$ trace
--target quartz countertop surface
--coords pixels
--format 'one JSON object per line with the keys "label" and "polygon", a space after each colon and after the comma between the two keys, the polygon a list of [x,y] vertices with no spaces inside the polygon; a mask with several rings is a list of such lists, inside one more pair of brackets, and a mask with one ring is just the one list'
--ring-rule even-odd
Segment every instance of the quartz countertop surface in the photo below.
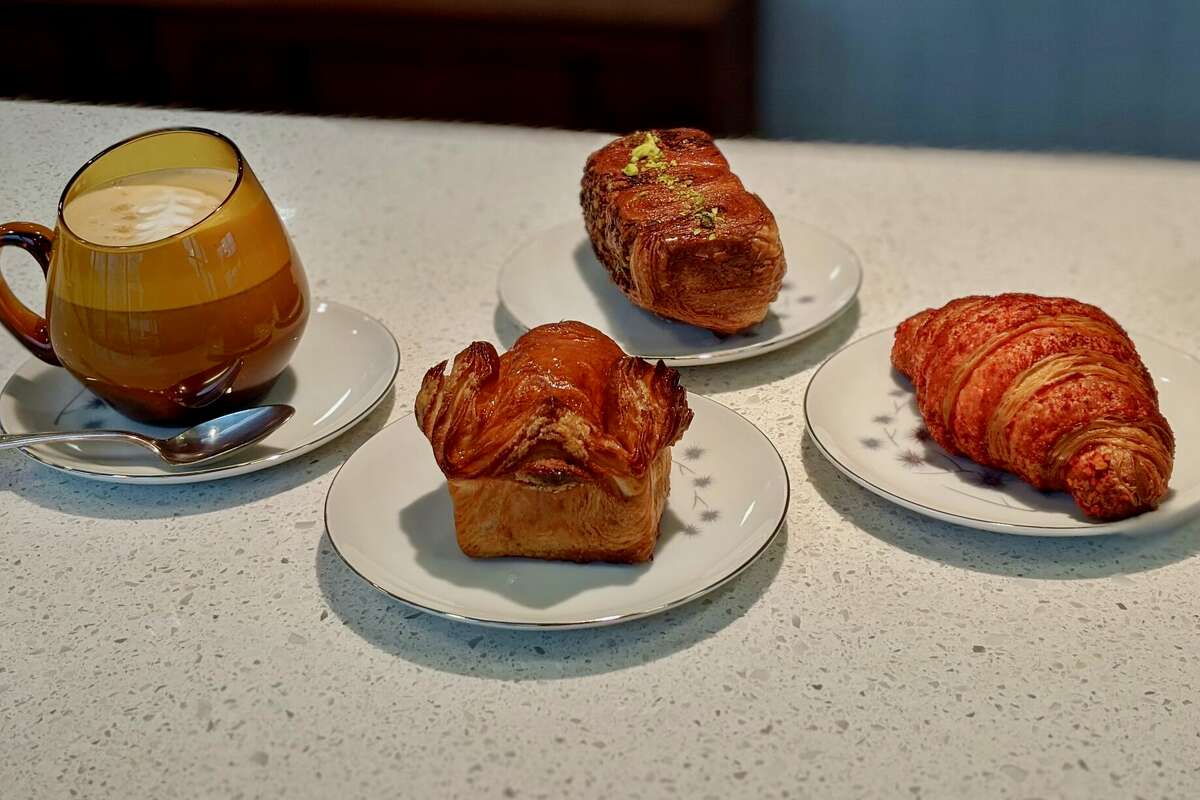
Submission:
{"label": "quartz countertop surface", "polygon": [[[498,267],[521,240],[575,216],[582,161],[605,135],[515,128],[1,102],[0,218],[52,222],[59,191],[78,166],[109,143],[147,128],[183,124],[218,128],[239,143],[291,230],[316,296],[341,300],[386,322],[403,353],[394,396],[355,430],[307,457],[252,475],[184,487],[106,485],[57,474],[12,451],[0,452],[0,779],[4,798],[85,797],[759,797],[1194,797],[1200,794],[1200,524],[1145,538],[1035,539],[972,531],[922,518],[873,496],[835,473],[805,437],[800,400],[813,369],[840,345],[960,294],[1021,290],[1070,295],[1099,304],[1130,328],[1200,354],[1200,164],[1115,157],[1003,154],[751,141],[722,142],[736,172],[777,212],[822,226],[858,251],[866,276],[857,304],[831,327],[799,344],[746,362],[682,370],[684,384],[745,414],[774,440],[793,478],[786,530],[750,570],[705,599],[656,617],[595,631],[515,632],[479,628],[427,616],[380,594],[339,562],[323,532],[322,504],[337,466],[382,425],[407,413],[424,370],[474,339],[511,340],[512,325],[497,306]],[[10,247],[0,264],[20,297],[40,308],[44,283],[32,259]],[[28,356],[11,337],[0,335],[0,364],[8,375]]]}

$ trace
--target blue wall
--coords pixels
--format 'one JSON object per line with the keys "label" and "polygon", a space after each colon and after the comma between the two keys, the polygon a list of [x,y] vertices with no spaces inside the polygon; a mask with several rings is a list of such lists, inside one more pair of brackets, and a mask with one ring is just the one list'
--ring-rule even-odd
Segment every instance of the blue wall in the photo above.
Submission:
{"label": "blue wall", "polygon": [[1200,0],[762,0],[760,44],[760,126],[771,137],[905,143],[968,147],[1096,150],[1200,157]]}

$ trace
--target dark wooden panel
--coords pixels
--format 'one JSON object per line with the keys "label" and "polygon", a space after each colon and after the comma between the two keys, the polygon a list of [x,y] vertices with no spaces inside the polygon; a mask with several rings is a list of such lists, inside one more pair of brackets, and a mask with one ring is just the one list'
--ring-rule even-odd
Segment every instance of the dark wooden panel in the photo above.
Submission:
{"label": "dark wooden panel", "polygon": [[185,0],[151,3],[140,0],[61,0],[52,4],[22,0],[7,8],[6,24],[9,46],[0,51],[0,95],[221,108],[472,120],[613,130],[690,123],[724,135],[754,130],[754,4],[746,0],[645,0],[639,3],[558,3],[530,0],[510,4],[471,0],[436,4],[428,0],[364,0],[325,4],[310,0]]}

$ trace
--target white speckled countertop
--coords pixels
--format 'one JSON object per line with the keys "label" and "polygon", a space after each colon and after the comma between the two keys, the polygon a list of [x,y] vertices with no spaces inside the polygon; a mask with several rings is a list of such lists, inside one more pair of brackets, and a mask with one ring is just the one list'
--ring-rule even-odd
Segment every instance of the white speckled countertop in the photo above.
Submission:
{"label": "white speckled countertop", "polygon": [[[239,143],[287,220],[316,294],[345,301],[385,321],[399,338],[403,359],[394,397],[353,433],[306,458],[251,476],[181,488],[110,486],[58,475],[8,450],[0,464],[0,797],[715,797],[1194,797],[1200,794],[1200,523],[1148,539],[1040,540],[979,533],[931,521],[891,506],[836,475],[804,438],[800,397],[813,367],[842,343],[958,294],[1016,289],[1069,294],[1100,304],[1128,326],[1200,354],[1200,165],[1135,159],[987,154],[739,141],[723,145],[737,173],[777,211],[822,225],[858,250],[867,274],[857,308],[813,339],[747,363],[685,370],[685,384],[738,409],[774,438],[794,479],[787,532],[745,575],[702,601],[656,618],[596,631],[519,633],[475,628],[422,615],[379,594],[340,563],[323,536],[321,507],[335,468],[371,433],[407,411],[423,370],[473,339],[511,336],[495,302],[498,265],[521,238],[577,215],[578,172],[600,135],[465,126],[0,103],[0,218],[51,222],[59,191],[77,166],[108,143],[147,127],[193,123],[223,130]],[[8,249],[0,262],[22,298],[40,301],[41,274],[24,254]],[[0,335],[0,366],[8,375],[26,356],[13,339]]]}

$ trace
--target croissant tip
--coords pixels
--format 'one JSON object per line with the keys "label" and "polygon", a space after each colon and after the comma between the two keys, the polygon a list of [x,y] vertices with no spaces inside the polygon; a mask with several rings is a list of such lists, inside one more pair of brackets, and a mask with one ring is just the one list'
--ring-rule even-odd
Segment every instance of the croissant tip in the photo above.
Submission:
{"label": "croissant tip", "polygon": [[1127,518],[1156,508],[1167,491],[1168,475],[1163,475],[1159,466],[1136,451],[1108,445],[1101,445],[1081,454],[1072,462],[1066,476],[1067,487],[1073,498],[1087,516],[1101,521]]}

